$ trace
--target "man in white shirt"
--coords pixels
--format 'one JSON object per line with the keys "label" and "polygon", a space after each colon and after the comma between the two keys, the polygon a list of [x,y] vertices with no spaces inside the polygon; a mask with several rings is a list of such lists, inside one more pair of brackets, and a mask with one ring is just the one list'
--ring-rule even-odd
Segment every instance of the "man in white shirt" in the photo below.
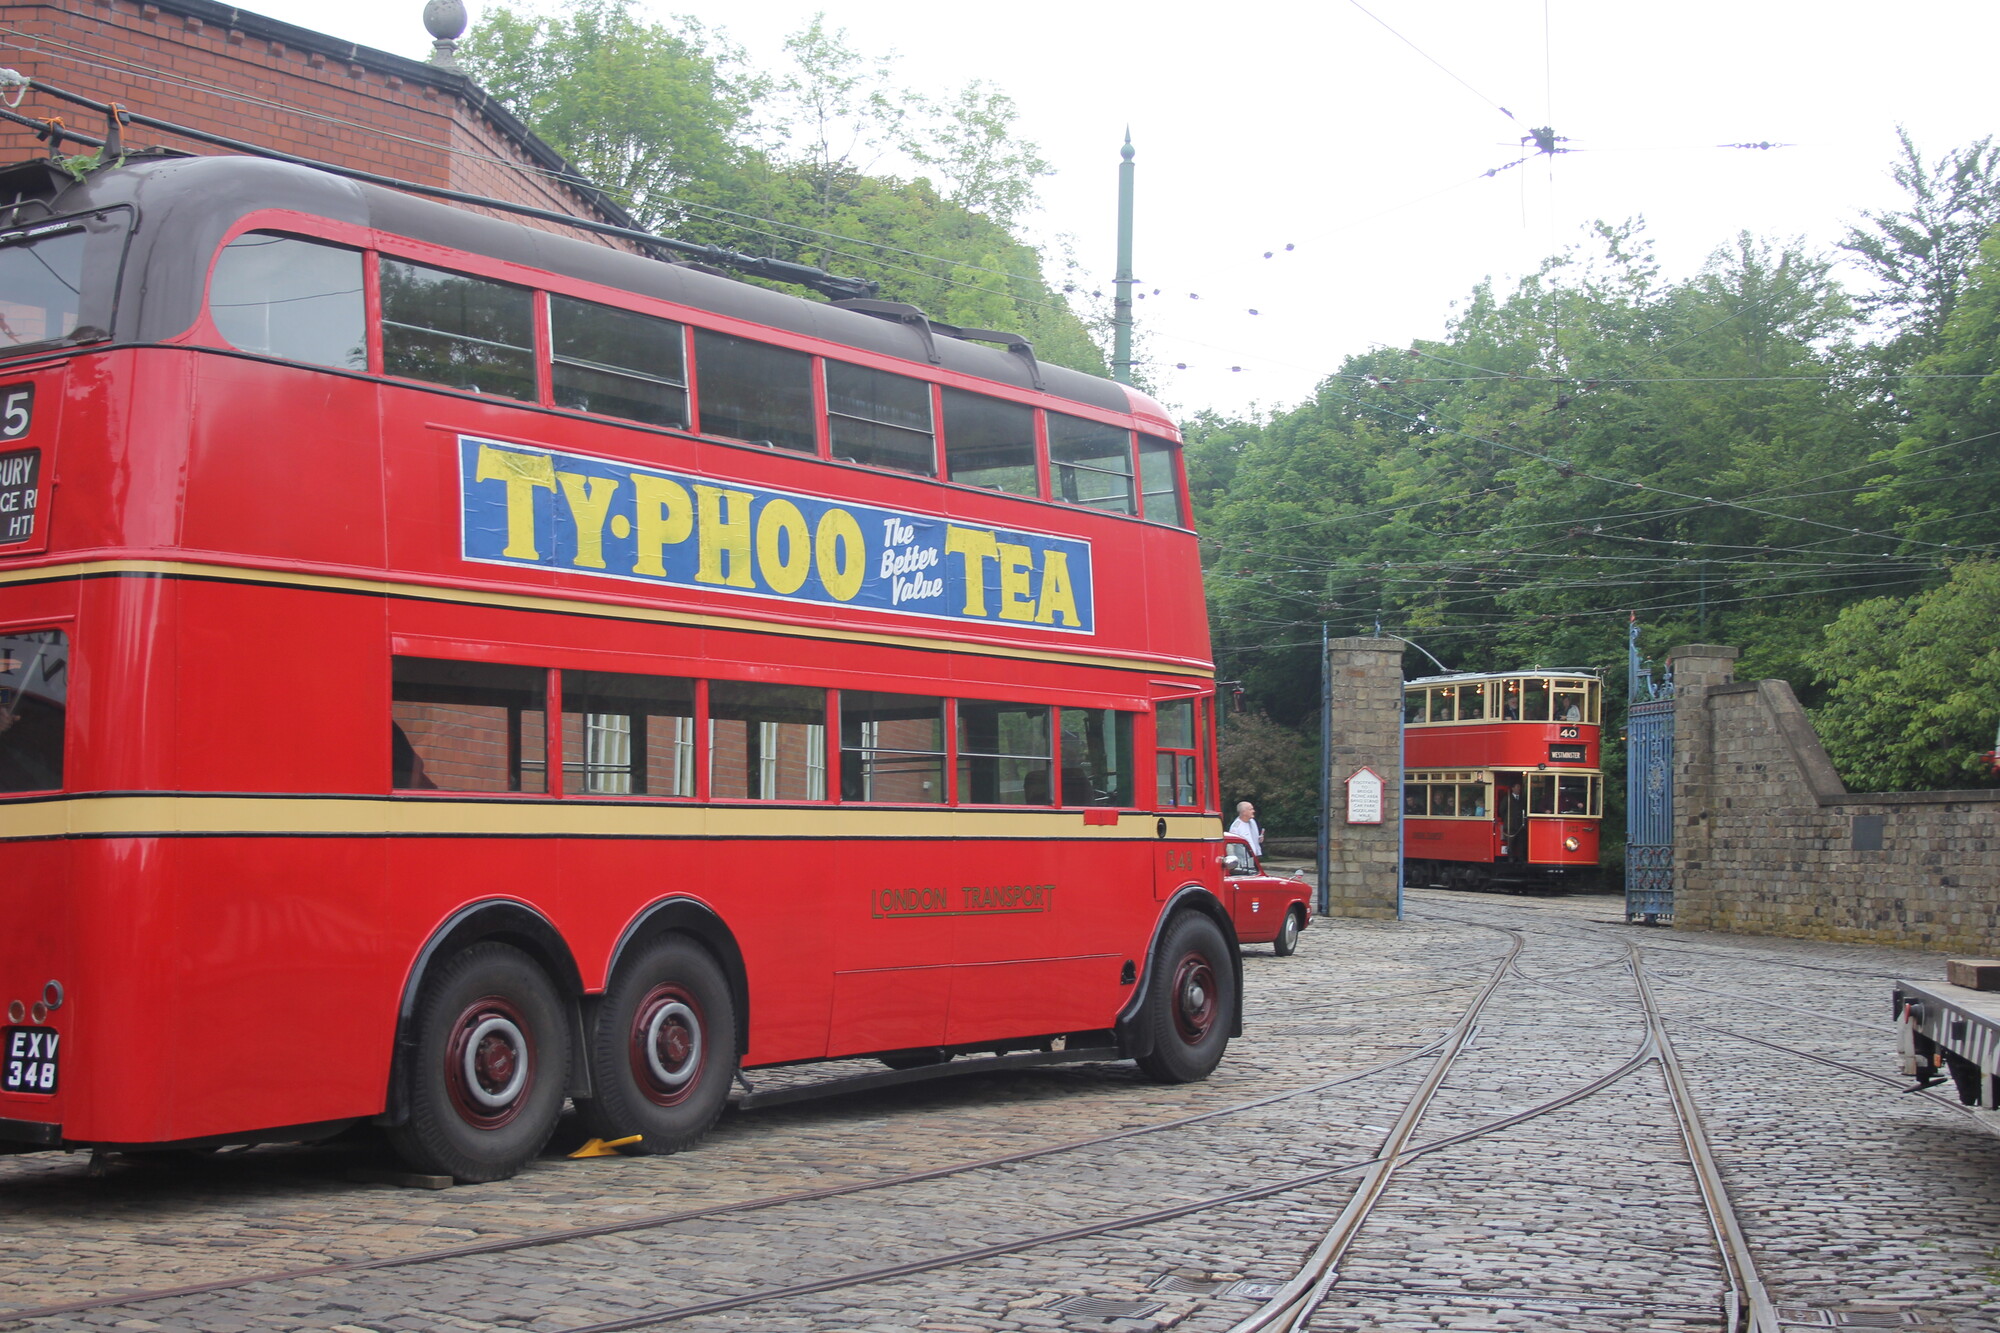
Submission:
{"label": "man in white shirt", "polygon": [[1230,835],[1245,838],[1253,855],[1261,857],[1262,852],[1261,845],[1262,831],[1255,818],[1255,807],[1250,801],[1240,801],[1237,807],[1237,818],[1227,831]]}

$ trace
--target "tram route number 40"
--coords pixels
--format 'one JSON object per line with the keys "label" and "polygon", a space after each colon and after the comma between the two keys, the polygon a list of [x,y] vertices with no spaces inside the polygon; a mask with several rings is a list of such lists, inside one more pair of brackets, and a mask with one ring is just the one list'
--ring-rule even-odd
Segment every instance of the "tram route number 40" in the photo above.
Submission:
{"label": "tram route number 40", "polygon": [[54,1093],[57,1088],[57,1058],[60,1035],[55,1029],[44,1027],[8,1027],[0,1030],[5,1036],[0,1042],[0,1092],[19,1093]]}

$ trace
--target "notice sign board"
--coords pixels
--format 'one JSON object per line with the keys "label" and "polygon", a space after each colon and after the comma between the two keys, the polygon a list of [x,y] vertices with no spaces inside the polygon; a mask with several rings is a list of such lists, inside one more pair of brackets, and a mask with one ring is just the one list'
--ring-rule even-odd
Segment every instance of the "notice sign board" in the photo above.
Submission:
{"label": "notice sign board", "polygon": [[1370,768],[1364,767],[1354,772],[1346,781],[1346,823],[1380,825],[1383,821],[1384,780]]}

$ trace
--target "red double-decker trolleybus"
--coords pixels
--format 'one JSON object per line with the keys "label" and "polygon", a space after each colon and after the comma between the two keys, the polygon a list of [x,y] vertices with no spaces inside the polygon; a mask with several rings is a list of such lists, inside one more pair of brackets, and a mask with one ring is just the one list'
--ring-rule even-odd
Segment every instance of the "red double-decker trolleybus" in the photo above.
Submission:
{"label": "red double-decker trolleybus", "polygon": [[1165,1081],[1205,1077],[1240,1026],[1240,980],[1220,880],[1210,647],[1176,434],[1160,407],[1123,386],[1036,362],[1027,344],[875,302],[850,310],[261,159],[140,157],[77,181],[40,162],[8,169],[0,190],[0,923],[0,1146],[137,1146],[307,1139],[373,1120],[414,1166],[471,1180],[508,1175],[541,1149],[567,1099],[591,1131],[672,1151],[711,1124],[740,1069],[868,1054],[905,1068],[976,1050],[1133,1059]]}
{"label": "red double-decker trolleybus", "polygon": [[1602,685],[1594,672],[1537,669],[1524,672],[1446,675],[1410,681],[1405,692],[1404,854],[1406,882],[1468,889],[1594,887],[1598,869],[1603,790],[1600,756]]}

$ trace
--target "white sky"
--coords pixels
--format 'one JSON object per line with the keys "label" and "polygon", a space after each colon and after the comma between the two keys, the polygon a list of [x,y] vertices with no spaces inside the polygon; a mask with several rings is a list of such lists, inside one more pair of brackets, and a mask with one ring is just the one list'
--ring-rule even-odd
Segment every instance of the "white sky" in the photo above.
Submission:
{"label": "white sky", "polygon": [[[938,95],[983,78],[1020,104],[1020,129],[1055,167],[1035,230],[1068,236],[1107,294],[1114,264],[1117,151],[1128,123],[1138,151],[1138,319],[1162,397],[1182,412],[1292,406],[1349,353],[1442,333],[1452,307],[1483,276],[1507,282],[1575,238],[1591,220],[1644,216],[1670,277],[1684,275],[1741,230],[1829,248],[1861,210],[1895,202],[1887,172],[1900,122],[1932,153],[1993,133],[2000,9],[1990,3],[1712,0],[1612,4],[1601,0],[1363,0],[1369,10],[1452,72],[1444,73],[1349,1],[1119,4],[976,6],[892,0],[831,3],[640,0],[656,16],[688,12],[747,47],[755,65],[777,68],[782,37],[822,8],[863,52],[899,55],[902,83]],[[262,0],[245,8],[399,54],[426,55],[420,0]],[[1479,173],[1519,157],[1518,137],[1545,123],[1585,150],[1484,178]],[[1796,146],[1765,152],[1716,149],[1713,145],[1767,140]]]}

